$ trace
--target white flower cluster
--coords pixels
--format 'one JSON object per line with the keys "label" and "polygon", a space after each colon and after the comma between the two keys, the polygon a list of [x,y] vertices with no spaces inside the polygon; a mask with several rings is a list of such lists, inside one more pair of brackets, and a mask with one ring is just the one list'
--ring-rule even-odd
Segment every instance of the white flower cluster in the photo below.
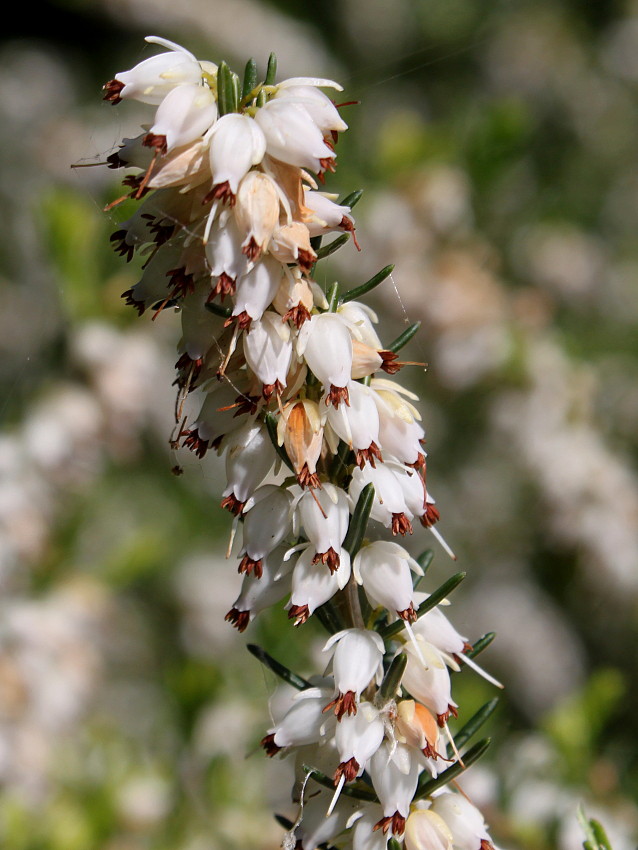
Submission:
{"label": "white flower cluster", "polygon": [[[410,850],[437,848],[476,850],[492,846],[480,814],[461,794],[446,791],[427,796],[427,778],[437,778],[459,755],[446,721],[457,713],[448,672],[470,661],[471,645],[412,582],[424,570],[397,541],[365,538],[368,520],[382,534],[411,535],[415,519],[432,531],[440,516],[426,488],[424,436],[414,394],[389,377],[401,368],[394,345],[386,350],[376,332],[377,316],[368,307],[334,287],[329,300],[311,276],[324,234],[341,230],[354,236],[350,207],[317,190],[324,172],[335,168],[334,144],[346,125],[321,87],[341,89],[332,81],[297,77],[275,85],[272,59],[265,83],[258,84],[249,63],[243,85],[226,66],[200,61],[181,47],[157,38],[146,39],[169,49],[107,82],[106,99],[114,103],[129,97],[158,107],[152,124],[108,159],[111,166],[138,169],[123,182],[143,203],[111,240],[129,260],[138,249],[147,257],[141,279],[124,297],[141,312],[179,306],[183,332],[178,363],[178,431],[175,441],[203,456],[209,448],[225,455],[226,481],[222,502],[243,529],[238,571],[244,575],[241,591],[227,617],[242,632],[261,610],[285,599],[289,618],[298,626],[316,612],[332,634],[325,647],[328,665],[323,676],[276,693],[271,707],[274,724],[262,742],[267,754],[295,751],[302,780],[307,764],[336,787],[302,801],[302,817],[290,833],[304,850],[329,842],[362,850],[385,847],[392,836]],[[182,417],[183,399],[196,388],[204,401],[192,425]],[[361,293],[388,275],[378,274]],[[353,804],[357,796],[374,803]]]}

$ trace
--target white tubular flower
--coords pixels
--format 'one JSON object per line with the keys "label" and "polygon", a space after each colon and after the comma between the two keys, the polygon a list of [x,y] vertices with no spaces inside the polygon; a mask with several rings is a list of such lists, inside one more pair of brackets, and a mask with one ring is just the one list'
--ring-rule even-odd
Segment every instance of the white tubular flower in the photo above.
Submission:
{"label": "white tubular flower", "polygon": [[236,515],[241,514],[248,498],[252,495],[271,468],[276,459],[275,451],[265,427],[257,423],[249,422],[240,429],[229,441],[226,456],[226,476],[228,483],[223,493],[222,507],[226,508]]}
{"label": "white tubular flower", "polygon": [[286,379],[292,356],[292,345],[290,328],[276,312],[266,311],[259,320],[252,322],[249,331],[243,337],[244,354],[248,365],[262,385],[262,396],[268,401],[274,393],[281,393],[286,385]]}
{"label": "white tubular flower", "polygon": [[206,199],[220,199],[234,206],[239,184],[251,167],[257,165],[262,161],[266,147],[266,141],[263,132],[250,116],[234,113],[230,113],[221,117],[212,128],[210,135],[210,167],[212,175],[212,189]]}
{"label": "white tubular flower", "polygon": [[302,821],[295,834],[300,842],[301,850],[317,850],[318,846],[331,845],[333,840],[346,829],[348,822],[356,808],[356,801],[341,800],[328,817],[326,815],[329,799],[328,794],[322,790],[314,796],[304,805]]}
{"label": "white tubular flower", "polygon": [[314,688],[299,692],[292,705],[281,721],[271,728],[266,736],[262,739],[261,744],[270,758],[284,748],[292,746],[296,747],[316,743],[323,737],[325,725],[329,724],[323,712],[323,705],[325,698],[322,690]]}
{"label": "white tubular flower", "polygon": [[432,713],[423,705],[410,699],[403,699],[397,705],[396,731],[401,742],[420,750],[429,759],[436,759],[439,755],[437,748],[439,737],[439,728],[436,720]]}
{"label": "white tubular flower", "polygon": [[378,413],[370,388],[355,381],[350,381],[347,386],[350,406],[340,405],[337,409],[333,405],[328,406],[324,400],[322,407],[326,411],[328,423],[334,432],[355,451],[357,465],[362,468],[366,462],[376,467],[375,459],[382,460],[382,456],[379,447],[379,420]]}
{"label": "white tubular flower", "polygon": [[291,528],[290,508],[292,500],[291,494],[277,485],[265,485],[258,488],[244,508],[243,539],[243,547],[240,553],[243,557],[238,569],[240,573],[254,573],[258,579],[262,576],[262,560],[278,546],[288,534]]}
{"label": "white tubular flower", "polygon": [[[410,422],[398,416],[388,415],[386,405],[381,405],[379,411],[379,437],[383,450],[394,457],[402,463],[418,468],[425,465],[425,455],[422,450],[421,443],[425,436],[424,428],[414,419]],[[375,394],[375,399],[379,397]]]}
{"label": "white tubular flower", "polygon": [[343,541],[346,535],[350,517],[347,497],[344,491],[330,483],[324,483],[321,489],[314,493],[306,492],[299,500],[297,508],[304,530],[314,550],[313,563],[326,564],[332,573],[339,568]]}
{"label": "white tubular flower", "polygon": [[352,842],[352,850],[385,850],[390,837],[386,831],[385,835],[381,829],[374,829],[380,818],[381,812],[379,806],[371,806],[366,808],[363,816],[358,819],[353,827]]}
{"label": "white tubular flower", "polygon": [[374,328],[374,324],[378,323],[378,319],[377,315],[371,308],[364,304],[356,301],[350,301],[344,303],[338,307],[337,312],[349,326],[353,335],[363,343],[377,350],[382,350],[383,346]]}
{"label": "white tubular flower", "polygon": [[407,819],[405,826],[405,837],[404,841],[406,850],[453,850],[453,836],[445,821],[431,809],[420,809],[412,812]]}
{"label": "white tubular flower", "polygon": [[217,282],[212,291],[212,296],[220,295],[222,302],[227,294],[234,295],[236,290],[236,279],[247,273],[248,261],[242,250],[241,244],[242,238],[233,217],[222,211],[216,225],[212,227],[205,246],[205,253],[209,268],[211,279],[217,278]]}
{"label": "white tubular flower", "polygon": [[313,293],[308,281],[302,277],[300,269],[296,268],[287,270],[283,277],[278,291],[273,301],[273,306],[282,317],[284,321],[292,321],[298,329],[311,317],[311,311],[314,305]]}
{"label": "white tubular flower", "polygon": [[339,754],[340,762],[334,774],[335,785],[352,781],[363,773],[371,759],[381,746],[384,736],[384,723],[379,711],[369,702],[363,702],[355,716],[346,716],[337,726],[335,733],[335,741]]}
{"label": "white tubular flower", "polygon": [[355,338],[353,341],[353,356],[351,372],[351,377],[355,380],[370,376],[383,367],[383,359],[380,353],[376,349],[361,342]]}
{"label": "white tubular flower", "polygon": [[235,302],[232,315],[237,318],[238,326],[243,329],[249,328],[252,320],[260,319],[272,301],[279,287],[283,271],[282,265],[271,257],[264,257],[237,281],[236,288]]}
{"label": "white tubular flower", "polygon": [[136,65],[131,70],[117,73],[114,78],[103,87],[106,93],[104,99],[116,104],[126,97],[148,104],[157,105],[178,85],[201,83],[202,69],[195,56],[184,48],[172,42],[152,36],[145,40],[169,48],[168,52],[149,57]]}
{"label": "white tubular flower", "polygon": [[239,595],[226,615],[225,620],[232,623],[240,632],[244,631],[252,620],[262,611],[283,599],[290,592],[291,580],[290,570],[282,572],[282,558],[285,550],[281,548],[264,556],[260,560],[260,574],[257,578],[257,571],[244,577]]}
{"label": "white tubular flower", "polygon": [[[416,634],[421,636],[423,640],[430,643],[440,652],[453,656],[459,656],[472,648],[469,642],[454,627],[449,620],[437,606],[419,618],[413,629]],[[416,592],[417,607],[428,598],[429,594]]]}
{"label": "white tubular flower", "polygon": [[369,465],[354,469],[349,490],[349,495],[355,504],[365,486],[369,483],[374,484],[375,496],[371,513],[371,518],[382,523],[387,528],[392,528],[393,535],[412,533],[411,521],[413,514],[408,507],[401,484],[387,463],[374,468]]}
{"label": "white tubular flower", "polygon": [[447,826],[452,836],[452,844],[455,850],[491,850],[493,846],[490,836],[486,829],[484,818],[478,809],[466,798],[460,794],[448,792],[440,794],[433,801],[430,811],[441,817]]}
{"label": "white tubular flower", "polygon": [[189,144],[205,133],[217,119],[217,102],[208,86],[185,84],[176,87],[169,92],[158,107],[154,123],[143,143],[161,153],[166,153],[176,148]]}
{"label": "white tubular flower", "polygon": [[340,569],[333,573],[324,568],[312,563],[312,553],[311,549],[306,549],[298,558],[293,570],[292,583],[292,590],[288,613],[289,619],[293,619],[296,626],[305,623],[309,617],[318,607],[326,602],[339,590],[343,589],[349,580],[351,569],[350,558],[345,549],[342,553]]}
{"label": "white tubular flower", "polygon": [[235,215],[238,226],[244,237],[242,244],[243,250],[247,257],[254,262],[266,249],[279,220],[280,196],[275,183],[271,177],[259,171],[249,171],[240,182],[236,196]]}
{"label": "white tubular flower", "polygon": [[349,128],[343,120],[333,102],[316,87],[303,85],[287,85],[279,88],[274,97],[276,99],[291,100],[303,107],[309,114],[315,124],[324,136],[333,133],[343,132]]}
{"label": "white tubular flower", "polygon": [[316,472],[316,466],[320,456],[323,442],[323,428],[318,406],[315,402],[304,400],[296,403],[285,408],[278,425],[278,435],[279,445],[283,444],[293,466],[299,484],[303,487],[320,488],[321,483]]}
{"label": "white tubular flower", "polygon": [[[396,479],[402,491],[405,502],[409,512],[413,515],[419,518],[423,517],[426,511],[426,494],[425,483],[418,470],[407,468],[400,464],[391,461],[386,465]],[[381,444],[385,452],[385,445],[381,439]]]}
{"label": "white tubular flower", "polygon": [[307,226],[300,222],[293,222],[276,228],[273,233],[269,246],[269,252],[281,262],[287,264],[296,263],[304,273],[308,273],[316,260],[317,256],[310,243],[310,236]]}
{"label": "white tubular flower", "polygon": [[199,138],[189,144],[173,150],[165,156],[155,160],[146,184],[147,188],[152,189],[179,187],[185,192],[200,185],[210,176],[206,146]]}
{"label": "white tubular flower", "polygon": [[377,541],[361,548],[355,558],[353,566],[355,578],[362,585],[373,607],[380,605],[397,614],[400,618],[410,622],[416,621],[416,613],[414,605],[414,592],[411,575],[411,570],[422,576],[423,571],[416,561],[412,559],[407,551],[397,544],[389,541]]}
{"label": "white tubular flower", "polygon": [[396,836],[402,835],[416,789],[421,766],[408,746],[402,744],[392,745],[386,741],[378,750],[372,758],[368,768],[373,786],[381,804],[384,816],[376,826],[386,833],[390,831]]}
{"label": "white tubular flower", "polygon": [[297,349],[299,355],[304,357],[309,367],[326,389],[327,395],[326,402],[338,407],[341,401],[349,402],[348,387],[350,380],[352,360],[352,341],[347,327],[336,313],[322,313],[314,316],[301,327],[298,338]]}
{"label": "white tubular flower", "polygon": [[418,638],[420,658],[413,644],[406,644],[403,649],[408,659],[405,671],[401,683],[414,698],[425,705],[436,715],[439,726],[443,728],[450,714],[457,717],[457,705],[452,699],[450,678],[448,670],[444,660],[434,646]]}
{"label": "white tubular flower", "polygon": [[332,166],[335,156],[334,151],[325,143],[322,133],[304,107],[288,99],[272,99],[256,112],[255,119],[266,137],[267,151],[270,156],[285,163],[319,173]]}
{"label": "white tubular flower", "polygon": [[332,667],[337,695],[327,706],[325,710],[334,709],[334,713],[338,720],[342,719],[344,714],[353,715],[357,713],[357,704],[362,692],[379,673],[382,669],[382,663],[385,650],[383,641],[378,633],[369,630],[356,628],[342,631],[334,635],[326,642],[323,652],[332,652]]}
{"label": "white tubular flower", "polygon": [[350,207],[336,204],[332,199],[338,196],[306,189],[304,193],[304,205],[311,213],[303,218],[312,237],[317,236],[340,229],[350,231],[354,229],[354,224],[349,215],[351,211]]}

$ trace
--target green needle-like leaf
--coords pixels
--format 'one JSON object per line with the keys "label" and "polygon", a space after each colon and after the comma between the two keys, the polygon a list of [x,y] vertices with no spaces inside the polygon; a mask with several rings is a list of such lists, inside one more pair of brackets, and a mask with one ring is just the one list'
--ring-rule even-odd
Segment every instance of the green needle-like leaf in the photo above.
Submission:
{"label": "green needle-like leaf", "polygon": [[394,264],[390,264],[381,270],[365,283],[355,288],[344,294],[341,300],[344,303],[357,299],[368,293],[390,276],[394,268]]}
{"label": "green needle-like leaf", "polygon": [[343,545],[349,553],[353,559],[360,548],[365,535],[367,525],[374,500],[374,486],[370,482],[362,491],[357,502]]}
{"label": "green needle-like leaf", "polygon": [[265,78],[264,85],[269,86],[274,85],[276,76],[277,68],[277,59],[276,54],[272,52],[269,57],[267,67],[266,77]]}
{"label": "green needle-like leaf", "polygon": [[218,90],[218,105],[220,117],[231,112],[235,111],[235,92],[231,72],[226,62],[221,62],[218,68],[217,82]]}
{"label": "green needle-like leaf", "polygon": [[490,645],[496,636],[496,632],[488,632],[475,642],[472,649],[465,654],[472,659],[477,656]]}
{"label": "green needle-like leaf", "polygon": [[[358,782],[352,785],[344,785],[341,793],[342,795],[369,802],[378,802],[377,797],[373,790],[365,786],[362,782]],[[319,784],[334,791],[335,785],[333,779],[314,768],[304,764],[304,771],[311,774],[312,778]]]}
{"label": "green needle-like leaf", "polygon": [[601,823],[595,819],[591,818],[589,822],[595,837],[599,850],[612,850],[612,848],[608,837]]}
{"label": "green needle-like leaf", "polygon": [[384,704],[389,700],[395,697],[407,664],[407,655],[404,653],[400,653],[392,661],[385,675],[379,690],[380,701],[380,705]]}
{"label": "green needle-like leaf", "polygon": [[[419,606],[417,613],[417,617],[421,617],[436,606],[460,584],[466,576],[466,572],[459,572],[446,581]],[[404,628],[404,621],[400,620],[391,624],[379,632],[385,641],[395,636]]]}
{"label": "green needle-like leaf", "polygon": [[352,209],[358,202],[361,198],[364,190],[355,190],[337,203],[342,206],[347,206]]}
{"label": "green needle-like leaf", "polygon": [[491,739],[487,738],[481,740],[470,749],[467,753],[463,754],[463,765],[458,761],[449,767],[437,777],[433,779],[425,779],[426,773],[422,774],[421,780],[419,782],[414,799],[420,799],[429,796],[436,790],[444,786],[463,772],[481,757],[486,751],[491,743]]}
{"label": "green needle-like leaf", "polygon": [[220,316],[224,318],[228,318],[231,316],[232,312],[231,308],[227,307],[224,307],[213,302],[207,302],[205,305],[206,310],[216,315]]}
{"label": "green needle-like leaf", "polygon": [[328,244],[320,248],[317,252],[317,261],[324,258],[335,252],[345,244],[349,240],[350,236],[347,232],[340,236]]}
{"label": "green needle-like leaf", "polygon": [[328,302],[328,312],[335,312],[337,308],[339,301],[339,286],[336,281],[331,287],[327,298]]}
{"label": "green needle-like leaf", "polygon": [[[430,548],[419,555],[416,559],[423,570],[424,574],[426,573],[434,557],[434,552]],[[420,582],[426,575],[420,576],[415,574],[413,578],[413,585],[416,590]]]}
{"label": "green needle-like leaf", "polygon": [[264,418],[264,421],[271,441],[277,453],[290,470],[294,472],[294,468],[285,448],[283,445],[279,445],[277,433],[277,421],[275,415],[271,412],[267,412]]}
{"label": "green needle-like leaf", "polygon": [[471,737],[476,733],[492,714],[496,708],[499,702],[499,698],[493,698],[481,707],[464,725],[459,731],[454,734],[454,739],[458,749],[464,746]]}
{"label": "green needle-like leaf", "polygon": [[419,321],[411,325],[404,331],[388,346],[388,350],[397,353],[410,341],[420,328],[421,322]]}
{"label": "green needle-like leaf", "polygon": [[271,656],[262,648],[254,644],[247,644],[248,651],[269,669],[289,684],[299,690],[302,690],[313,686],[309,682],[291,671],[286,667]]}
{"label": "green needle-like leaf", "polygon": [[389,839],[387,846],[388,850],[403,850],[403,845],[395,838],[393,837]]}
{"label": "green needle-like leaf", "polygon": [[252,57],[246,64],[244,74],[241,97],[242,101],[247,101],[251,93],[255,88],[257,84],[257,66],[255,61]]}

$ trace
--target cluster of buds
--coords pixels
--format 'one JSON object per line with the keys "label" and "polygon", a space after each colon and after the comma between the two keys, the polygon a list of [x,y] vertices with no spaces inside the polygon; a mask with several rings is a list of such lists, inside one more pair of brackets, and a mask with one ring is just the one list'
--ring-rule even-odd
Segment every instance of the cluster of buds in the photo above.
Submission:
{"label": "cluster of buds", "polygon": [[[386,349],[377,334],[375,313],[358,299],[390,275],[391,265],[357,288],[341,294],[337,283],[325,293],[312,277],[316,262],[349,240],[356,241],[351,210],[360,192],[337,204],[335,196],[318,191],[326,171],[335,171],[337,136],[347,128],[335,104],[321,89],[342,89],[331,80],[298,77],[275,83],[276,63],[272,55],[264,82],[258,82],[255,62],[248,61],[243,82],[226,66],[199,60],[179,46],[155,37],[146,40],[167,48],[105,84],[105,99],[115,104],[129,97],[157,108],[154,117],[137,138],[127,140],[107,159],[110,167],[132,169],[124,179],[128,197],[142,202],[111,238],[116,250],[130,260],[136,252],[145,257],[141,280],[123,296],[141,314],[179,307],[182,329],[177,370],[176,428],[171,442],[203,457],[209,449],[225,457],[226,481],[221,504],[233,514],[230,556],[239,527],[242,541],[237,556],[242,588],[226,618],[242,632],[263,609],[282,602],[296,627],[315,615],[328,631],[324,676],[303,680],[255,646],[251,649],[287,682],[271,701],[273,725],[261,742],[268,756],[293,753],[297,760],[300,816],[283,843],[309,850],[324,844],[370,850],[404,841],[407,849],[485,850],[492,846],[481,815],[461,793],[443,789],[486,748],[483,741],[461,756],[458,749],[480,725],[475,717],[453,735],[447,721],[458,714],[449,676],[464,662],[481,671],[472,658],[490,639],[472,647],[439,609],[462,573],[429,595],[415,589],[428,558],[414,559],[396,539],[412,534],[417,520],[450,552],[435,526],[440,517],[426,485],[425,435],[414,394],[392,378],[404,365],[396,355],[418,327],[412,326]],[[183,410],[189,393],[202,402],[191,422]],[[309,776],[320,786],[307,802],[304,795]],[[323,236],[344,231],[323,248]]]}

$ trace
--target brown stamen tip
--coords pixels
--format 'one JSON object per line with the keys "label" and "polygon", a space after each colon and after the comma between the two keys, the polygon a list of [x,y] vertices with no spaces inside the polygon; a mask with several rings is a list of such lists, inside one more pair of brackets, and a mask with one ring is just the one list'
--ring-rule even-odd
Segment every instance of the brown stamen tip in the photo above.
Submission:
{"label": "brown stamen tip", "polygon": [[224,323],[224,327],[228,327],[235,322],[240,330],[248,330],[250,327],[252,321],[252,317],[245,311],[243,311],[237,315],[229,317]]}
{"label": "brown stamen tip", "polygon": [[451,715],[456,718],[458,717],[458,713],[457,708],[451,705],[448,705],[448,710],[441,714],[437,714],[437,722],[440,728],[444,728],[445,724]]}
{"label": "brown stamen tip", "polygon": [[331,546],[326,552],[320,553],[316,553],[313,558],[312,563],[316,564],[320,562],[327,565],[332,575],[340,566],[340,558],[338,553]]}
{"label": "brown stamen tip", "polygon": [[480,850],[494,850],[494,846],[491,842],[486,839],[482,839],[480,843]]}
{"label": "brown stamen tip", "polygon": [[339,764],[333,776],[335,786],[339,784],[341,777],[344,776],[346,782],[350,782],[356,779],[360,769],[360,765],[353,756],[347,761]]}
{"label": "brown stamen tip", "polygon": [[405,465],[408,466],[418,471],[423,470],[422,476],[425,481],[426,456],[423,453],[419,452],[416,461]]}
{"label": "brown stamen tip", "polygon": [[433,746],[428,742],[422,750],[423,755],[427,758],[437,759],[440,755]]}
{"label": "brown stamen tip", "polygon": [[159,134],[148,133],[142,141],[142,145],[148,147],[152,148],[159,154],[165,154],[167,151],[167,141],[165,135]]}
{"label": "brown stamen tip", "polygon": [[234,627],[238,629],[239,632],[244,632],[250,621],[250,611],[240,611],[233,607],[225,616],[224,621],[231,622]]}
{"label": "brown stamen tip", "polygon": [[270,400],[273,394],[276,393],[280,395],[283,391],[284,387],[278,379],[274,384],[264,384],[262,390],[262,395],[266,402]]}
{"label": "brown stamen tip", "polygon": [[399,513],[393,513],[392,518],[392,534],[396,536],[398,534],[405,535],[406,533],[413,534],[413,529],[411,523],[403,512]]}
{"label": "brown stamen tip", "polygon": [[400,618],[409,622],[415,622],[417,619],[417,614],[414,608],[413,603],[410,603],[410,606],[402,611],[397,611],[397,613]]}
{"label": "brown stamen tip", "polygon": [[185,432],[183,446],[194,452],[198,458],[202,459],[206,454],[210,446],[209,440],[203,440],[198,433],[198,428],[191,431]]}
{"label": "brown stamen tip", "polygon": [[304,272],[308,273],[314,264],[317,258],[316,252],[303,249],[298,250],[297,260],[298,264]]}
{"label": "brown stamen tip", "polygon": [[326,157],[319,159],[322,176],[324,171],[329,171],[333,174],[336,170],[336,165],[335,161],[333,157]]}
{"label": "brown stamen tip", "polygon": [[356,695],[354,691],[348,691],[344,694],[340,694],[323,708],[323,714],[333,709],[336,717],[340,721],[345,714],[352,715],[356,715],[357,711],[357,706]]}
{"label": "brown stamen tip", "polygon": [[356,450],[356,463],[362,470],[367,461],[376,470],[376,465],[375,458],[381,462],[383,462],[383,458],[380,450],[376,443],[373,441],[367,449]]}
{"label": "brown stamen tip", "polygon": [[222,303],[226,295],[234,295],[236,291],[236,279],[231,277],[225,272],[221,272],[223,273],[218,277],[216,285],[211,292],[207,300],[209,302],[219,295],[221,298]]}
{"label": "brown stamen tip", "polygon": [[125,84],[115,79],[114,79],[107,82],[103,87],[105,94],[103,99],[115,105],[121,102],[122,98],[120,96]]}
{"label": "brown stamen tip", "polygon": [[329,392],[326,401],[327,404],[332,404],[336,410],[340,404],[343,401],[350,407],[348,387],[338,387],[331,384]]}
{"label": "brown stamen tip", "polygon": [[249,243],[242,248],[242,253],[246,255],[250,261],[256,261],[261,253],[261,248],[256,241],[254,237],[251,237]]}
{"label": "brown stamen tip", "polygon": [[388,374],[393,375],[397,373],[405,364],[399,361],[398,360],[398,354],[388,350],[382,350],[378,352],[383,361],[380,368]]}
{"label": "brown stamen tip", "polygon": [[133,293],[133,289],[126,290],[121,296],[125,301],[125,305],[134,307],[137,311],[140,317],[146,310],[146,306],[144,302],[139,300],[135,299]]}
{"label": "brown stamen tip", "polygon": [[472,644],[466,641],[465,640],[463,647],[463,653],[466,654],[473,651],[474,648]]}
{"label": "brown stamen tip", "polygon": [[239,565],[238,570],[239,574],[244,573],[247,575],[254,574],[255,578],[260,579],[263,573],[262,563],[262,559],[255,560],[246,554],[243,558]]}
{"label": "brown stamen tip", "polygon": [[221,503],[221,507],[230,511],[233,515],[238,516],[242,513],[245,503],[246,502],[241,502],[232,494],[223,499]]}
{"label": "brown stamen tip", "polygon": [[288,612],[288,618],[295,621],[293,625],[298,626],[305,623],[309,619],[310,614],[308,605],[291,605],[291,606]]}
{"label": "brown stamen tip", "polygon": [[128,234],[127,230],[123,229],[115,232],[111,235],[109,241],[111,242],[116,253],[126,258],[126,262],[130,261],[134,255],[135,245],[126,242],[126,238]]}
{"label": "brown stamen tip", "polygon": [[299,330],[304,322],[310,319],[311,315],[307,308],[303,304],[299,304],[286,312],[282,317],[282,321],[292,321]]}
{"label": "brown stamen tip", "polygon": [[382,818],[373,828],[373,831],[381,830],[385,836],[390,829],[394,835],[402,835],[405,830],[405,818],[395,811],[394,815]]}
{"label": "brown stamen tip", "polygon": [[426,503],[424,515],[420,519],[421,524],[425,527],[428,528],[434,525],[440,518],[440,514],[436,507],[430,503]]}
{"label": "brown stamen tip", "polygon": [[228,203],[230,207],[234,207],[236,202],[236,195],[232,192],[228,180],[221,183],[214,185],[210,191],[205,195],[202,201],[203,206],[215,200],[220,200],[224,203]]}
{"label": "brown stamen tip", "polygon": [[265,750],[268,757],[272,757],[283,749],[274,743],[275,734],[268,734],[261,740],[260,744]]}
{"label": "brown stamen tip", "polygon": [[353,241],[357,250],[361,252],[361,248],[358,242],[355,231],[355,226],[353,221],[349,217],[344,215],[340,223],[339,227],[343,230],[350,233]]}
{"label": "brown stamen tip", "polygon": [[304,465],[299,473],[298,472],[297,478],[299,485],[304,488],[317,489],[321,489],[321,483],[317,473],[310,473],[307,463],[304,463]]}

